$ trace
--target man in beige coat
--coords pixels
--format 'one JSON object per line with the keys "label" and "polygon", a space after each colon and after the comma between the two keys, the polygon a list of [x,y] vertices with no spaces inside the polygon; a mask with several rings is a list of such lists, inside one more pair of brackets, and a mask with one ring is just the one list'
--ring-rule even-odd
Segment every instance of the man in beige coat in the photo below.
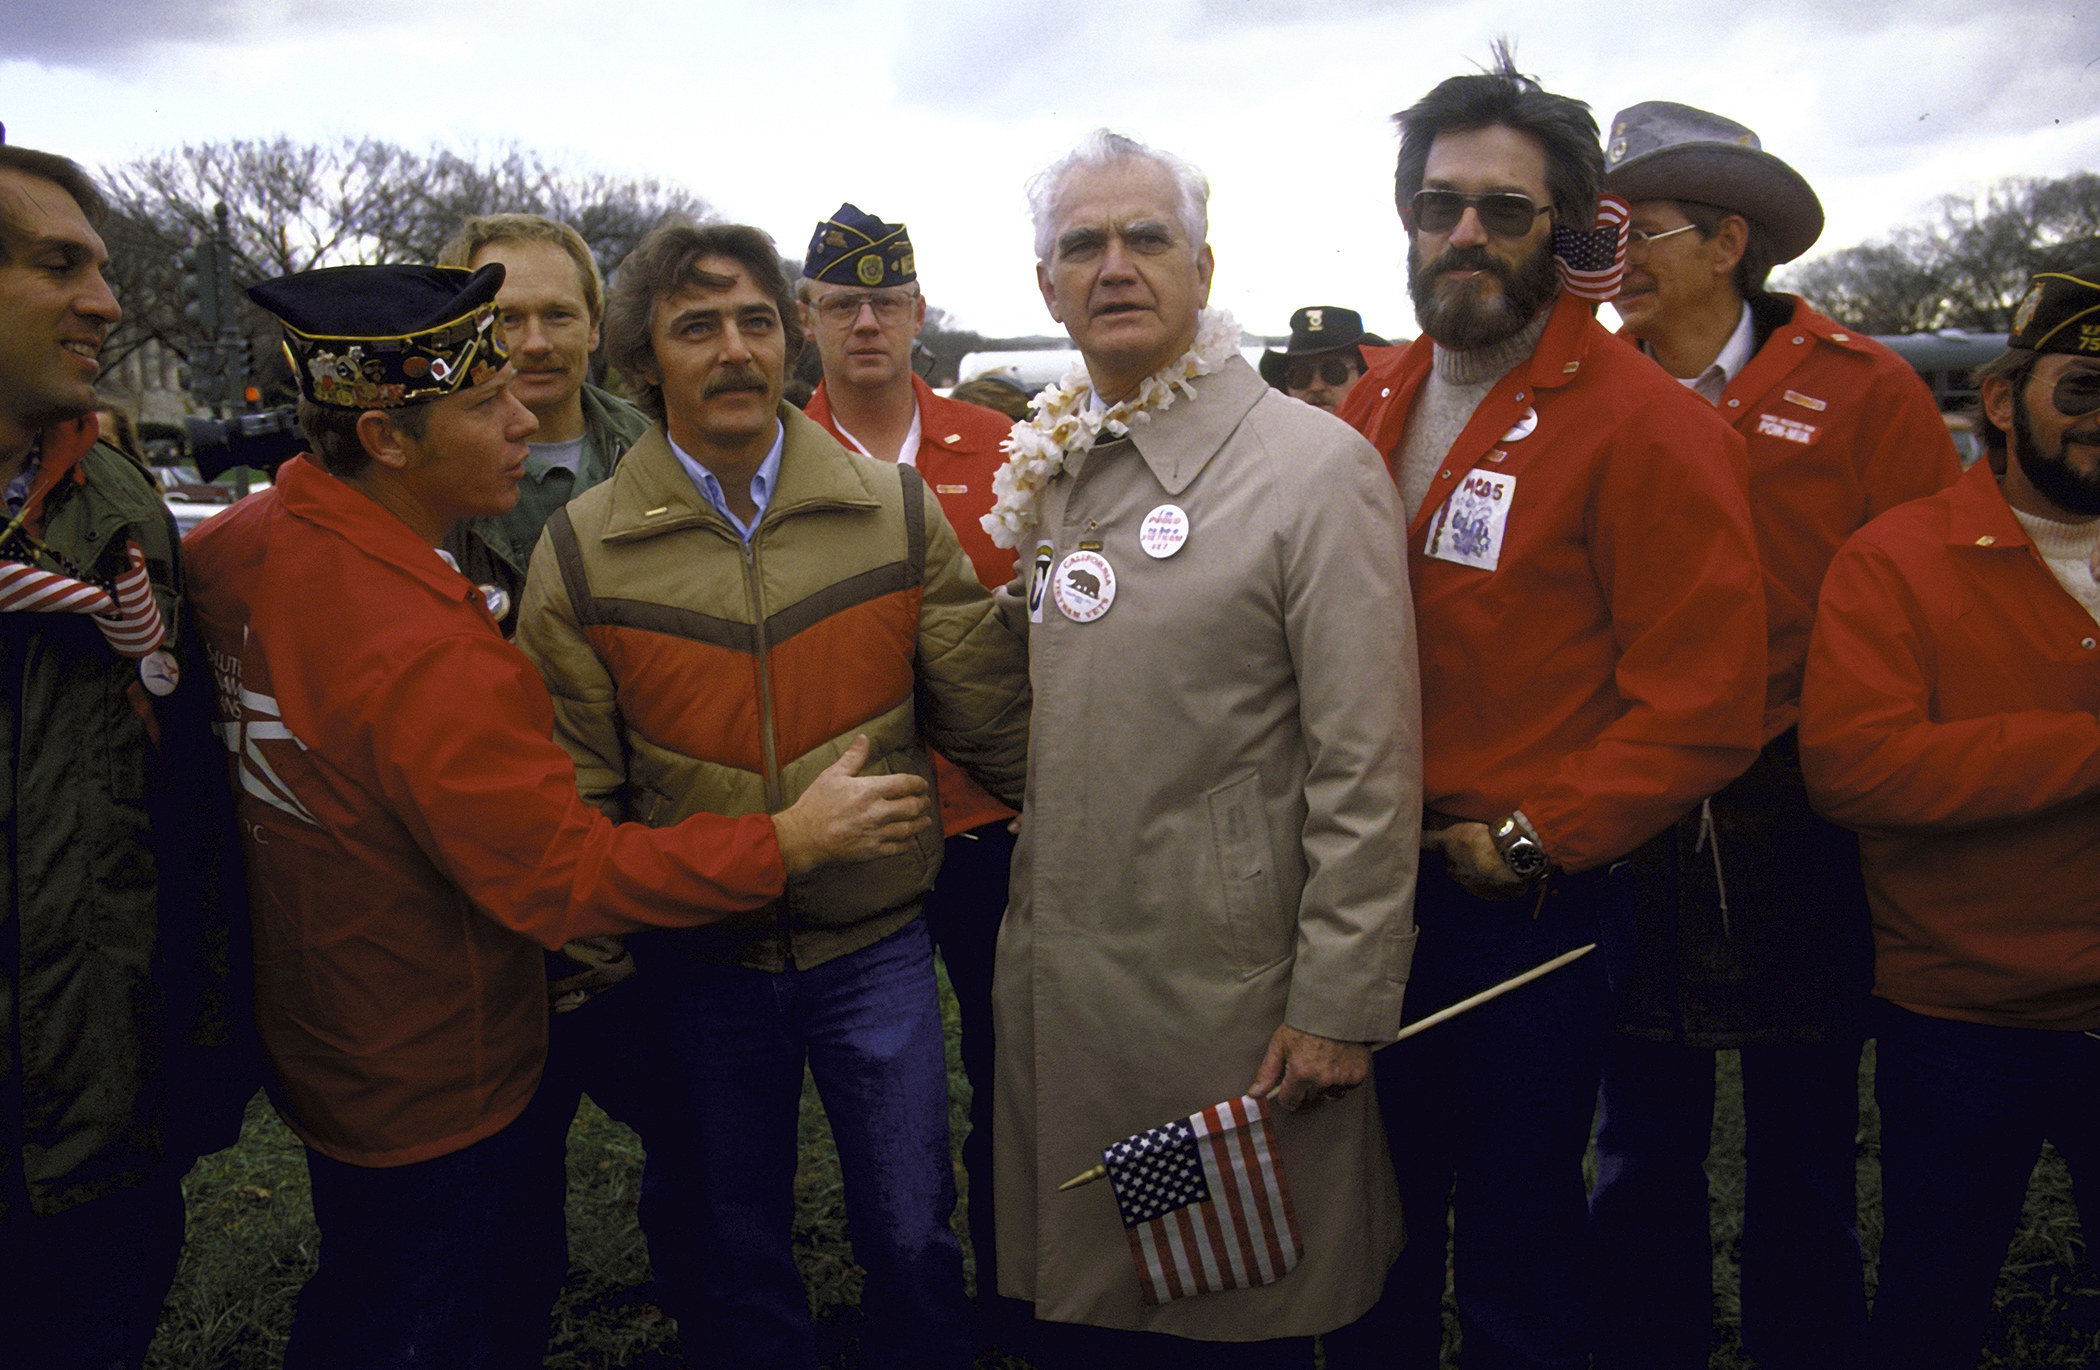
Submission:
{"label": "man in beige coat", "polygon": [[[995,1163],[1001,1292],[1035,1303],[1038,1365],[1311,1364],[1311,1337],[1352,1320],[1373,1302],[1401,1239],[1396,1197],[1367,1075],[1371,1047],[1395,1035],[1413,943],[1411,908],[1419,817],[1418,711],[1412,619],[1395,494],[1374,451],[1333,418],[1272,392],[1239,357],[1231,318],[1205,308],[1214,261],[1205,240],[1207,181],[1184,162],[1102,131],[1032,183],[1041,291],[1086,361],[1024,425],[987,527],[1020,550],[1025,577],[1001,595],[1005,611],[1028,624],[1036,712],[1023,827],[998,957]],[[1279,1151],[1306,1254],[1277,1284],[1146,1305],[1110,1186],[1056,1192],[1114,1141],[1233,1096],[1274,1091]]]}

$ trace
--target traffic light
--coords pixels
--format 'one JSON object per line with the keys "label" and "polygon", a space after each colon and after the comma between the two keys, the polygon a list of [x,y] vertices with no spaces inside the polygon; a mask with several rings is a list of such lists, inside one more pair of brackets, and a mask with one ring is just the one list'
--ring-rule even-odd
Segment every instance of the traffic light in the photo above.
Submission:
{"label": "traffic light", "polygon": [[247,349],[237,330],[236,297],[232,267],[232,248],[227,211],[222,204],[216,208],[214,225],[179,255],[184,318],[188,337],[187,364],[182,373],[183,386],[199,405],[219,412],[236,407],[247,376]]}
{"label": "traffic light", "polygon": [[215,342],[224,316],[219,252],[213,235],[207,233],[200,241],[180,254],[182,270],[183,314],[190,335],[199,341]]}

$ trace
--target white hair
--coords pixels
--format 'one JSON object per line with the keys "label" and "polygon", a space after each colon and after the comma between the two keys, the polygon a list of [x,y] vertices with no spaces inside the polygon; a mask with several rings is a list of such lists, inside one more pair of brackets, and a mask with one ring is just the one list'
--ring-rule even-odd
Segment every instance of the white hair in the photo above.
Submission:
{"label": "white hair", "polygon": [[1036,252],[1040,261],[1049,262],[1054,254],[1056,231],[1055,215],[1070,180],[1080,172],[1098,170],[1129,161],[1148,161],[1166,172],[1174,184],[1177,215],[1193,253],[1199,252],[1207,239],[1207,203],[1211,186],[1203,173],[1192,164],[1168,152],[1150,147],[1137,140],[1101,127],[1092,133],[1068,154],[1029,180],[1026,191],[1033,220]]}

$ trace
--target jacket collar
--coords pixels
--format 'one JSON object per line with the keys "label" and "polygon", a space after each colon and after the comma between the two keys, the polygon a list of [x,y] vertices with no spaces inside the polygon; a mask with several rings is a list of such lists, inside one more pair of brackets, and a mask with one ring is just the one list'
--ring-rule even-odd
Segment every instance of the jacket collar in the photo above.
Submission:
{"label": "jacket collar", "polygon": [[443,600],[481,602],[480,592],[394,514],[350,484],[338,479],[303,455],[286,462],[275,477],[274,488],[285,511],[345,539],[368,556],[395,567],[423,583]]}
{"label": "jacket collar", "polygon": [[[942,410],[953,401],[945,401],[917,374],[913,373],[910,378],[921,425],[921,452],[946,444],[959,430],[943,419]],[[827,381],[820,381],[803,410],[804,414],[818,425],[828,430],[835,430],[837,426],[829,402]]]}
{"label": "jacket collar", "polygon": [[1242,357],[1233,356],[1220,371],[1190,381],[1197,394],[1194,400],[1178,392],[1174,405],[1132,425],[1128,436],[1168,495],[1179,495],[1192,483],[1269,388]]}
{"label": "jacket collar", "polygon": [[[611,492],[604,538],[610,541],[644,537],[695,526],[710,527],[733,539],[735,533],[705,500],[677,460],[661,425],[651,424],[625,456],[608,482]],[[778,411],[785,432],[778,483],[759,524],[761,531],[785,517],[820,508],[874,509],[881,503],[852,456],[811,417],[783,402]]]}
{"label": "jacket collar", "polygon": [[1871,350],[1867,337],[1815,312],[1800,298],[1769,292],[1752,303],[1753,310],[1786,311],[1784,319],[1769,330],[1759,329],[1764,335],[1756,353],[1724,390],[1724,400],[1732,398],[1748,403],[1763,396],[1814,353],[1809,339],[1846,351],[1865,353]]}
{"label": "jacket collar", "polygon": [[1998,548],[2028,546],[2030,540],[2006,500],[1987,459],[1979,459],[1947,492],[1947,546]]}

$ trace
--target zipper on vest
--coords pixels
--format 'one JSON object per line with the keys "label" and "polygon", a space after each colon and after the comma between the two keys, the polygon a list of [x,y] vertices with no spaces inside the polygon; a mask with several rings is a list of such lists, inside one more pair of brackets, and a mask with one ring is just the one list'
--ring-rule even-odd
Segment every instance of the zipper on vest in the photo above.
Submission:
{"label": "zipper on vest", "polygon": [[764,786],[768,812],[778,812],[783,806],[779,769],[769,662],[769,648],[764,611],[759,590],[755,529],[753,540],[740,540],[748,597],[752,611],[759,694],[759,722]]}

